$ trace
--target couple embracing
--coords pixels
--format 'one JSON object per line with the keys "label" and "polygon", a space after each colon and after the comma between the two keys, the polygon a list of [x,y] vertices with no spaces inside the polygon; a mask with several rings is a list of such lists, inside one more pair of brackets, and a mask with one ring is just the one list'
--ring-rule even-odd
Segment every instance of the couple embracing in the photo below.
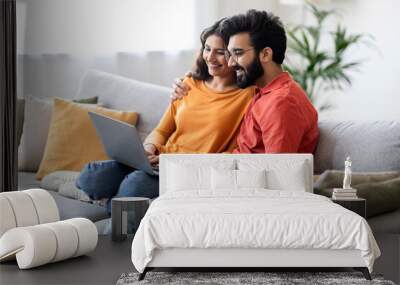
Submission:
{"label": "couple embracing", "polygon": [[[144,147],[151,164],[157,164],[159,153],[219,153],[223,152],[244,153],[312,153],[315,149],[318,139],[318,114],[302,89],[282,67],[286,49],[286,33],[279,18],[265,11],[250,10],[246,13],[222,19],[203,31],[200,37],[201,47],[192,75],[181,81],[177,80],[172,96],[174,100],[168,107],[158,125],[145,140]],[[93,199],[108,199],[107,208],[111,212],[111,197],[143,197],[154,198],[158,196],[159,181],[157,176],[153,176],[114,161],[95,161],[85,166],[77,181],[77,187],[84,191]]]}

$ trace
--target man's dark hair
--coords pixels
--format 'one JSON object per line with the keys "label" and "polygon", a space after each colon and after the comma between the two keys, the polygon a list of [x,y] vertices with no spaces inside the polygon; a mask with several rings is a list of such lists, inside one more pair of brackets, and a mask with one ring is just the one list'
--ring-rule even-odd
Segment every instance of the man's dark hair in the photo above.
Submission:
{"label": "man's dark hair", "polygon": [[208,37],[212,35],[216,35],[222,38],[223,38],[219,28],[220,24],[225,18],[222,19],[216,22],[211,26],[203,30],[203,31],[200,36],[201,46],[194,68],[192,76],[194,79],[199,80],[206,81],[212,78],[208,71],[208,67],[204,59],[203,58],[203,52],[205,47],[205,43]]}
{"label": "man's dark hair", "polygon": [[273,61],[278,64],[282,64],[285,57],[285,55],[287,40],[284,27],[279,17],[265,11],[258,11],[253,9],[247,11],[246,14],[241,14],[230,17],[224,20],[221,24],[221,30],[225,43],[229,43],[229,38],[233,35],[243,32],[249,33],[252,45],[255,49],[257,53],[266,47],[270,47],[273,52]]}

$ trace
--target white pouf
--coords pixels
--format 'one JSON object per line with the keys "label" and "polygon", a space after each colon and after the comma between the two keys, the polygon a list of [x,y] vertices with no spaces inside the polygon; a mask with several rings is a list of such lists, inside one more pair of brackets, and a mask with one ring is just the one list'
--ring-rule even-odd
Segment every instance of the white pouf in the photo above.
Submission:
{"label": "white pouf", "polygon": [[98,241],[98,234],[97,229],[93,222],[85,218],[77,218],[60,221],[59,211],[54,199],[48,192],[42,189],[30,189],[30,190],[6,192],[0,193],[0,262],[16,259],[20,269],[26,269],[78,256],[83,255],[95,249]]}
{"label": "white pouf", "polygon": [[67,220],[51,223],[32,226],[15,228],[7,231],[0,239],[0,261],[4,261],[16,258],[20,269],[26,269],[39,266],[45,264],[83,255],[95,249],[98,239],[97,229],[90,220],[83,218],[75,218]]}
{"label": "white pouf", "polygon": [[20,191],[4,192],[0,193],[0,211],[1,215],[0,224],[0,237],[6,232],[11,229],[17,227],[33,226],[34,225],[58,221],[60,218],[58,208],[53,198],[46,190],[40,189],[29,189],[31,190]]}

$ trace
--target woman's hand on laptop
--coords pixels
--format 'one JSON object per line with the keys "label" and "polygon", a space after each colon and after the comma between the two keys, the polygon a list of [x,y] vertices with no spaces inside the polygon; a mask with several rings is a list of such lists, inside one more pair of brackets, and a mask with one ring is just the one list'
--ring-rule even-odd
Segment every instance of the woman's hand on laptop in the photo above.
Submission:
{"label": "woman's hand on laptop", "polygon": [[157,153],[158,151],[154,144],[145,144],[144,146],[145,152],[148,158],[151,165],[157,165],[159,162],[159,157]]}
{"label": "woman's hand on laptop", "polygon": [[151,165],[158,165],[159,163],[159,155],[149,155],[148,158]]}
{"label": "woman's hand on laptop", "polygon": [[146,154],[148,156],[152,155],[156,155],[157,151],[157,149],[155,145],[148,143],[143,146]]}

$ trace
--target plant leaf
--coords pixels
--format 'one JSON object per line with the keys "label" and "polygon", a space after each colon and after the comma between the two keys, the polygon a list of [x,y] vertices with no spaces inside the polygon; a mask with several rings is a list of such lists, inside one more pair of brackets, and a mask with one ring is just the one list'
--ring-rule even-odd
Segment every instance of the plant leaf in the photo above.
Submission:
{"label": "plant leaf", "polygon": [[[296,60],[294,64],[288,60],[285,63],[284,67],[303,88],[312,102],[316,100],[319,92],[323,90],[336,89],[342,90],[347,85],[351,85],[352,81],[348,73],[356,69],[364,62],[360,59],[348,61],[345,53],[351,48],[358,44],[363,44],[370,46],[370,42],[364,42],[364,38],[373,38],[363,34],[353,34],[348,32],[347,28],[339,23],[335,27],[333,31],[325,31],[325,20],[329,17],[337,14],[335,10],[327,10],[321,9],[308,1],[307,7],[317,22],[313,25],[299,25],[287,27],[288,51]],[[320,40],[325,34],[331,37],[333,48],[320,47]],[[320,110],[325,110],[334,106],[326,102],[321,106]]]}

